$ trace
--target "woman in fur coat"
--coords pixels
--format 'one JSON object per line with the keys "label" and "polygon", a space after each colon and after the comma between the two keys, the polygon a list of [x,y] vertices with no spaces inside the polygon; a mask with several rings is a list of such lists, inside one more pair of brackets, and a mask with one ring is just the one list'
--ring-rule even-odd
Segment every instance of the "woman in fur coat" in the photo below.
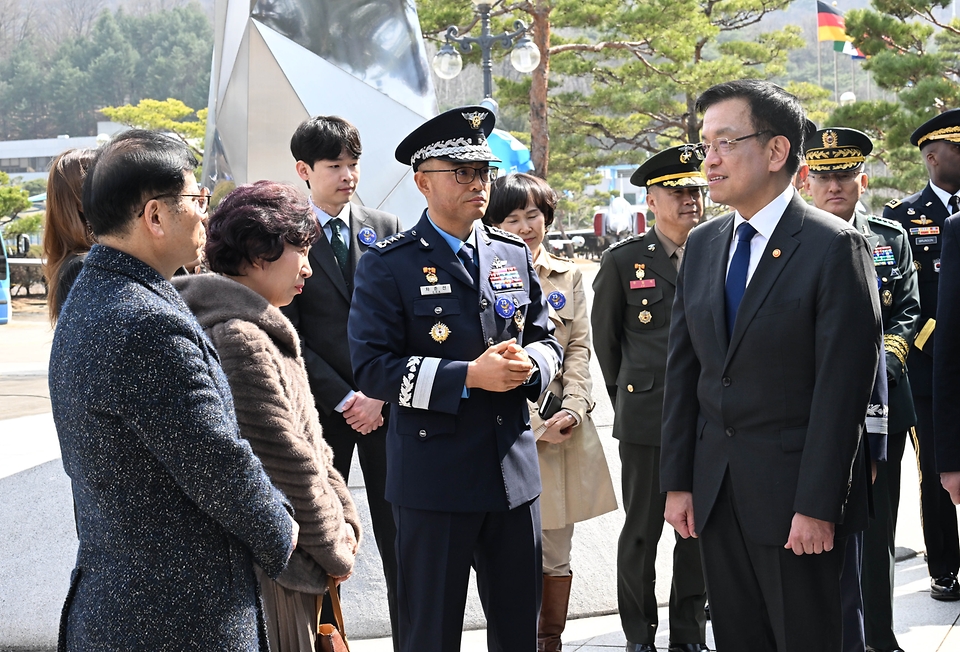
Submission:
{"label": "woman in fur coat", "polygon": [[174,283],[216,348],[233,393],[241,435],[248,440],[275,486],[284,492],[293,505],[300,530],[298,547],[285,572],[275,582],[258,568],[271,651],[278,652],[314,650],[317,598],[325,590],[327,574],[343,581],[351,574],[360,535],[359,517],[342,476],[333,468],[331,448],[324,442],[295,329],[278,308],[291,302],[311,273],[307,257],[311,245],[319,236],[319,226],[307,202],[292,185],[263,181],[239,187],[224,198],[209,220],[205,255],[211,274],[177,277]]}

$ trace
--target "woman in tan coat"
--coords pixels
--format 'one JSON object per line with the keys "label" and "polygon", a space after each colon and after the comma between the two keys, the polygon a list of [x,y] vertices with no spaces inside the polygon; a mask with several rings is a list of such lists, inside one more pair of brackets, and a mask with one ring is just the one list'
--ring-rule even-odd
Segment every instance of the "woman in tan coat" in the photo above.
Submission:
{"label": "woman in tan coat", "polygon": [[557,194],[542,180],[526,174],[512,174],[495,180],[484,222],[520,236],[530,249],[555,330],[555,336],[565,352],[562,371],[538,403],[544,405],[550,392],[559,399],[560,410],[545,420],[539,417],[537,404],[530,404],[531,424],[538,439],[538,451],[543,489],[541,496],[541,512],[543,536],[543,598],[538,631],[538,651],[561,650],[561,634],[565,625],[572,575],[570,566],[573,524],[615,510],[617,506],[612,482],[598,435],[590,415],[594,405],[591,394],[589,321],[581,274],[575,263],[548,253],[542,243],[547,229],[553,222]]}
{"label": "woman in tan coat", "polygon": [[343,580],[351,574],[360,535],[359,518],[344,479],[333,467],[331,449],[324,441],[295,329],[279,309],[302,290],[304,279],[312,275],[307,256],[320,228],[306,200],[290,185],[262,181],[239,187],[223,199],[209,220],[205,256],[212,273],[177,277],[173,282],[217,349],[233,395],[241,436],[248,440],[274,485],[284,492],[293,505],[299,529],[299,543],[286,569],[276,582],[258,568],[270,649],[274,652],[313,650],[315,642],[317,596],[324,594],[327,575]]}

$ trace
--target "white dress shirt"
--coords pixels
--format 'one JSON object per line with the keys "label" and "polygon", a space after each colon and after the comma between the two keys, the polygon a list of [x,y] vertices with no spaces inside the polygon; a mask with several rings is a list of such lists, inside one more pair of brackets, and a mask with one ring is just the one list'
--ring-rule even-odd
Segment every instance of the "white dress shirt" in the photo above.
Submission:
{"label": "white dress shirt", "polygon": [[[793,198],[795,190],[792,185],[788,185],[783,192],[749,219],[749,223],[757,232],[750,242],[750,260],[748,268],[746,283],[748,286],[757,267],[767,244],[786,209]],[[737,210],[734,217],[733,228],[733,235],[728,253],[727,270],[728,275],[731,262],[738,243],[736,235],[737,229],[745,220]]]}
{"label": "white dress shirt", "polygon": [[948,203],[953,195],[937,186],[931,181],[930,186],[933,191],[941,201],[949,214],[953,214],[953,210]]}

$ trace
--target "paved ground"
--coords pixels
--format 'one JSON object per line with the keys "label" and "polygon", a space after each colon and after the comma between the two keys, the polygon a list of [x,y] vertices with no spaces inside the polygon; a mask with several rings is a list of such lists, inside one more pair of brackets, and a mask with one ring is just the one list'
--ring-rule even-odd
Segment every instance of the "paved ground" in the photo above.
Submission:
{"label": "paved ground", "polygon": [[[56,457],[55,444],[32,445],[32,425],[39,419],[48,421],[49,401],[46,380],[46,369],[52,334],[43,312],[17,313],[9,324],[0,326],[0,478],[27,468],[39,468],[42,463]],[[921,555],[923,544],[920,530],[916,467],[909,448],[903,461],[903,485],[900,526],[897,539],[899,562],[896,569],[895,626],[900,643],[907,652],[960,652],[960,603],[940,603],[929,598],[929,579]],[[572,620],[565,631],[565,651],[602,652],[623,648],[624,640],[616,613]],[[604,396],[599,400],[594,416],[606,449],[615,483],[620,479],[615,446],[609,436],[613,413]],[[351,648],[354,652],[387,652],[392,649],[388,638],[360,638],[363,632],[351,627],[351,613],[357,604],[345,604],[347,615],[347,632],[353,636]],[[466,652],[485,650],[485,633],[482,629],[464,632],[462,650]],[[658,555],[659,577],[668,576],[672,546],[668,536],[663,538]],[[661,628],[656,644],[666,650],[668,638],[666,608],[661,608]],[[352,490],[362,489],[362,477],[355,468],[351,483]],[[617,514],[601,517],[608,520],[606,531],[617,528]],[[595,270],[589,268],[585,270],[587,293]],[[0,556],[0,565],[16,565],[17,561]],[[599,379],[599,371],[594,364],[593,374]],[[585,526],[582,530],[585,539],[589,531]],[[31,415],[38,415],[33,419],[20,419]],[[582,552],[586,546],[577,543]],[[0,640],[0,652],[5,648]]]}

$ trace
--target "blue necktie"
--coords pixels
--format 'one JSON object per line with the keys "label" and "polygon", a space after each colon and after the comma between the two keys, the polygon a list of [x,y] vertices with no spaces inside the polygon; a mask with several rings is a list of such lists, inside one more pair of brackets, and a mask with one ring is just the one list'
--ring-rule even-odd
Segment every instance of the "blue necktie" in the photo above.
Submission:
{"label": "blue necktie", "polygon": [[737,246],[731,261],[726,280],[725,289],[728,342],[730,340],[736,320],[737,313],[745,291],[750,260],[751,246],[750,241],[757,232],[748,222],[743,222],[737,229]]}
{"label": "blue necktie", "polygon": [[457,255],[466,270],[472,279],[475,287],[477,287],[479,270],[474,257],[474,248],[469,244],[464,242],[459,250],[458,249]]}

